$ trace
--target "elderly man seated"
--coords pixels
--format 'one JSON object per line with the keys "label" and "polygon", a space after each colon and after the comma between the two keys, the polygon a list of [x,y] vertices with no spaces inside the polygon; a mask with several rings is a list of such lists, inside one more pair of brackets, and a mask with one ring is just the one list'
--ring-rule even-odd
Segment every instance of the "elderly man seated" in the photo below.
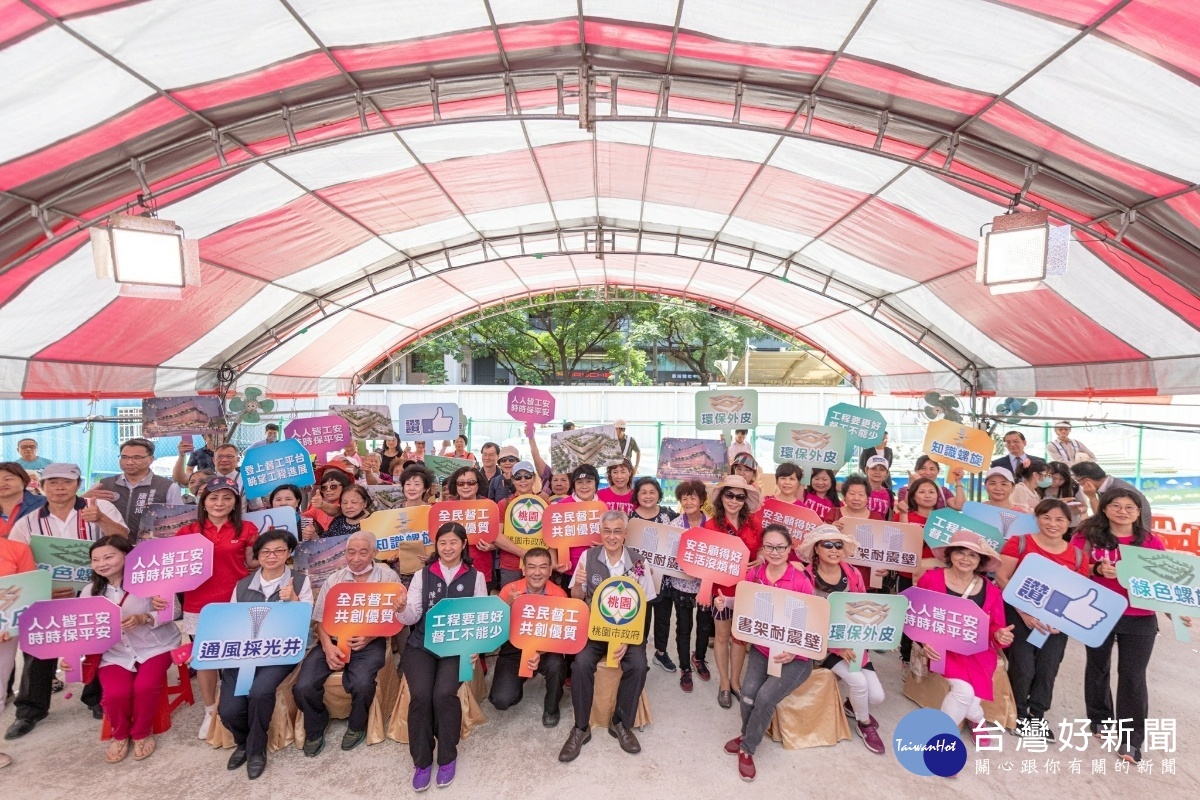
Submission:
{"label": "elderly man seated", "polygon": [[[601,544],[591,547],[581,556],[570,584],[572,596],[590,603],[595,590],[605,580],[613,576],[626,575],[639,584],[648,603],[655,599],[656,591],[650,573],[640,556],[625,546],[627,517],[619,511],[608,511],[600,517]],[[638,705],[648,670],[644,641],[637,645],[622,644],[615,653],[622,673],[619,685],[615,713],[609,724],[609,731],[626,753],[640,753],[640,745],[632,730]],[[599,663],[607,657],[608,641],[590,640],[585,648],[575,657],[571,672],[575,724],[559,755],[559,761],[572,762],[591,738],[590,719],[595,682],[595,671]]]}
{"label": "elderly man seated", "polygon": [[[377,550],[375,535],[367,532],[359,532],[350,535],[346,543],[347,566],[332,573],[325,581],[314,606],[313,619],[317,621],[319,646],[309,652],[302,663],[293,693],[298,707],[304,715],[305,735],[304,754],[313,758],[324,749],[324,734],[329,721],[329,715],[324,703],[324,685],[331,672],[343,670],[343,686],[352,698],[347,730],[340,745],[343,750],[351,750],[365,739],[369,713],[376,691],[376,674],[385,665],[387,638],[352,636],[348,643],[350,650],[349,659],[344,659],[335,639],[325,630],[321,622],[329,591],[338,584],[348,582],[371,583],[399,583],[399,576],[390,568],[374,560]],[[403,589],[396,599],[397,611],[403,607],[406,597]]]}

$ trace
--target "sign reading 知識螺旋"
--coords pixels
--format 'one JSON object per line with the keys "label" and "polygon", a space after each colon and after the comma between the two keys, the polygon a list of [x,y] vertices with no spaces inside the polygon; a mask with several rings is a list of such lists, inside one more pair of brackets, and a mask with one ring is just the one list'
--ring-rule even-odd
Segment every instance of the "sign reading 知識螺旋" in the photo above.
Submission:
{"label": "sign reading \u77e5\u8b58\u87ba\u65cb", "polygon": [[774,449],[774,459],[777,464],[793,463],[807,470],[819,468],[837,472],[847,461],[847,431],[839,427],[790,423],[779,423],[776,427]]}
{"label": "sign reading \u77e5\u8b58\u87ba\u65cb", "polygon": [[573,654],[580,652],[588,643],[589,613],[588,605],[581,600],[572,598],[525,594],[514,599],[511,609],[509,641],[512,645],[522,651],[521,664],[519,674],[523,677],[533,677],[533,671],[528,668],[527,662],[535,653],[542,652]]}
{"label": "sign reading \u77e5\u8b58\u87ba\u65cb", "polygon": [[928,423],[923,451],[933,460],[952,468],[961,468],[968,472],[979,472],[985,468],[994,449],[993,439],[986,431],[949,420],[944,419]]}
{"label": "sign reading \u77e5\u8b58\u87ba\u65cb", "polygon": [[386,509],[373,512],[360,523],[360,529],[376,535],[377,548],[376,561],[397,561],[397,568],[401,574],[416,574],[424,565],[424,561],[432,549],[429,520],[430,505],[412,507]]}
{"label": "sign reading \u77e5\u8b58\u87ba\u65cb", "polygon": [[247,449],[243,457],[241,471],[246,499],[252,499],[268,496],[275,487],[287,484],[303,487],[314,485],[315,479],[309,454],[297,440],[287,439]]}

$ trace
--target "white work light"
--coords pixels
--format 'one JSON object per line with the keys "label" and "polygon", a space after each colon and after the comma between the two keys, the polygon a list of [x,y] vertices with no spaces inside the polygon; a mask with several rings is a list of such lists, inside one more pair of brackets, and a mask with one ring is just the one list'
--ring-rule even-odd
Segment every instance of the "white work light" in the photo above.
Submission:
{"label": "white work light", "polygon": [[1069,226],[1050,226],[1047,212],[1030,212],[1004,215],[994,218],[990,231],[983,234],[979,242],[976,281],[988,285],[993,295],[1040,288],[1047,275],[1065,275],[1070,234]]}
{"label": "white work light", "polygon": [[140,216],[116,215],[109,219],[109,225],[93,227],[90,234],[97,277],[119,283],[121,295],[179,299],[182,288],[199,284],[199,262],[198,241],[184,238],[183,231],[172,221]]}

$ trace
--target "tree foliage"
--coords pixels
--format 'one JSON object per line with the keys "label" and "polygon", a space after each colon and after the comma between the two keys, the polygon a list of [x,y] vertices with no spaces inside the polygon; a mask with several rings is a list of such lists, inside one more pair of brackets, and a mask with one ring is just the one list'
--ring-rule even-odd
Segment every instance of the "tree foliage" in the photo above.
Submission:
{"label": "tree foliage", "polygon": [[653,313],[641,314],[631,329],[631,338],[635,344],[650,348],[657,342],[659,351],[673,357],[691,368],[704,386],[715,378],[715,362],[730,352],[741,353],[748,338],[760,336],[760,330],[755,326],[715,315],[696,305],[680,301],[664,305],[650,307]]}

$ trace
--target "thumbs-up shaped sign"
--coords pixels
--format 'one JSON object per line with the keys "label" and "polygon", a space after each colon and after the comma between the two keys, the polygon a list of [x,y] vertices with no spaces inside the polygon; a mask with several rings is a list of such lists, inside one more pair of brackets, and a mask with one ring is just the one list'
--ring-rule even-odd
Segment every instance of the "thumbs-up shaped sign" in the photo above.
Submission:
{"label": "thumbs-up shaped sign", "polygon": [[1055,597],[1061,594],[1055,590],[1047,604],[1047,609],[1078,625],[1083,628],[1090,630],[1106,617],[1106,613],[1095,605],[1098,595],[1097,589],[1091,588],[1083,595],[1076,598],[1069,598],[1065,596]]}
{"label": "thumbs-up shaped sign", "polygon": [[443,409],[439,406],[433,419],[422,419],[422,433],[441,433],[448,432],[456,420],[454,418],[445,414]]}

